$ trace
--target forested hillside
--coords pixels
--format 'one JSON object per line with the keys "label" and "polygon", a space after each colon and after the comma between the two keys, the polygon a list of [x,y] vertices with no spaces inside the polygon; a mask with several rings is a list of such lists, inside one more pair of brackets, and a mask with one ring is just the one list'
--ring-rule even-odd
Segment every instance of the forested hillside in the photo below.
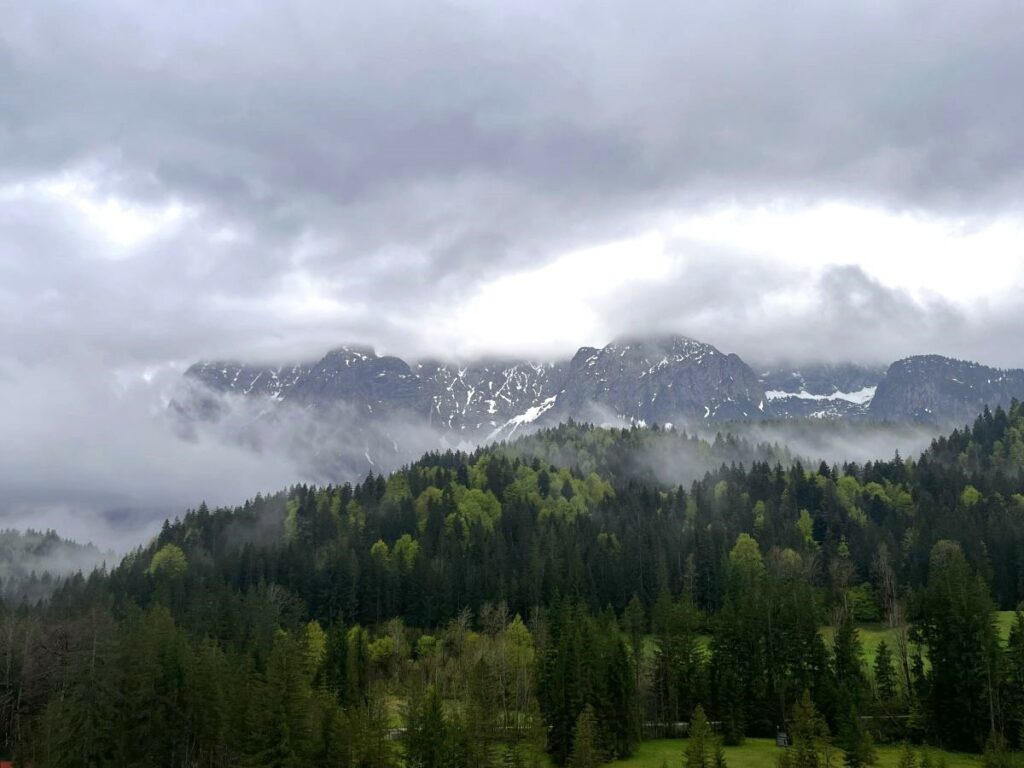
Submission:
{"label": "forested hillside", "polygon": [[84,545],[62,538],[54,531],[18,530],[0,530],[0,591],[8,603],[33,602],[48,596],[64,577],[83,571],[88,571],[106,561],[114,562],[114,555],[110,552],[103,552],[92,544]]}
{"label": "forested hillside", "polygon": [[[31,766],[350,766],[526,766],[546,750],[557,764],[583,765],[577,755],[628,756],[643,736],[669,733],[700,705],[731,744],[810,717],[852,755],[874,739],[909,739],[967,750],[1019,745],[1024,735],[1024,617],[1018,616],[1005,642],[996,633],[994,610],[1015,610],[1024,596],[1024,407],[1016,403],[1007,411],[985,412],[971,427],[936,441],[921,457],[839,466],[800,464],[783,449],[723,437],[711,443],[663,429],[605,430],[569,423],[508,445],[431,455],[387,477],[371,475],[355,486],[296,487],[229,509],[195,508],[111,571],[69,580],[46,604],[5,604],[0,635],[4,750]],[[896,640],[865,659],[856,623],[886,623]],[[695,465],[702,469],[691,483],[670,482]]]}

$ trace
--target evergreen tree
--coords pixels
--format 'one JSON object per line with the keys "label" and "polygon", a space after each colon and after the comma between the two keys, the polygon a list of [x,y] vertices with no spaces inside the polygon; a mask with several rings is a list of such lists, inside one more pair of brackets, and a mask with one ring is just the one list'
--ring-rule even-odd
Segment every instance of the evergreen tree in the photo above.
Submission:
{"label": "evergreen tree", "polygon": [[895,673],[893,667],[892,654],[886,641],[882,639],[878,644],[873,668],[876,691],[880,701],[886,708],[891,707],[897,696],[897,687]]}
{"label": "evergreen tree", "polygon": [[405,743],[406,764],[411,768],[441,768],[446,765],[447,756],[446,751],[449,739],[448,726],[444,716],[440,695],[434,686],[430,686],[420,701],[413,701],[410,705],[406,724]]}
{"label": "evergreen tree", "polygon": [[684,768],[711,768],[713,763],[716,741],[714,734],[702,706],[698,705],[690,718],[688,738],[684,758]]}
{"label": "evergreen tree", "polygon": [[630,652],[634,674],[634,684],[636,690],[640,690],[642,681],[643,659],[643,645],[646,628],[646,617],[643,605],[635,593],[623,613],[623,628],[629,640],[630,646]]}
{"label": "evergreen tree", "polygon": [[998,653],[992,606],[988,591],[980,577],[973,573],[959,545],[949,541],[941,541],[933,548],[929,566],[929,579],[920,602],[916,628],[927,647],[930,669],[926,674],[931,719],[944,744],[961,749],[976,749],[981,746],[984,736],[992,729],[995,705]]}
{"label": "evergreen tree", "polygon": [[1005,729],[1010,740],[1016,742],[1018,748],[1024,748],[1024,611],[1018,610],[1015,615],[1014,622],[1010,632],[1005,653],[1002,698],[1005,715]]}
{"label": "evergreen tree", "polygon": [[865,698],[867,683],[864,675],[861,657],[862,647],[857,629],[849,612],[843,611],[837,627],[833,647],[833,665],[835,688],[835,698],[833,705],[834,719],[847,754],[860,755],[862,751],[861,739],[867,735],[860,726],[859,717]]}
{"label": "evergreen tree", "polygon": [[261,704],[256,716],[257,725],[252,734],[255,749],[250,748],[254,764],[279,768],[298,768],[309,764],[315,751],[313,697],[302,645],[286,632],[278,631],[267,664],[266,678],[261,695]]}
{"label": "evergreen tree", "polygon": [[828,726],[817,710],[810,696],[810,692],[805,690],[800,700],[794,707],[791,728],[793,743],[792,765],[796,768],[819,768],[827,758],[831,745]]}
{"label": "evergreen tree", "polygon": [[1015,761],[1013,757],[1010,753],[1005,739],[1002,734],[996,731],[992,731],[987,739],[982,759],[983,768],[1013,768]]}
{"label": "evergreen tree", "polygon": [[842,733],[842,747],[844,755],[844,764],[849,768],[863,768],[877,764],[877,755],[874,749],[874,743],[870,734],[864,727],[855,709],[851,710]]}
{"label": "evergreen tree", "polygon": [[897,768],[918,768],[918,761],[913,749],[908,742],[904,742],[901,747],[897,760]]}
{"label": "evergreen tree", "polygon": [[572,747],[567,764],[570,768],[596,768],[604,762],[598,745],[597,722],[592,706],[586,705],[575,722]]}
{"label": "evergreen tree", "polygon": [[714,746],[714,757],[712,762],[713,768],[728,768],[728,764],[725,755],[723,744],[721,738],[716,738]]}
{"label": "evergreen tree", "polygon": [[505,745],[502,751],[501,764],[501,768],[525,768],[525,762],[520,745],[516,743],[510,743]]}

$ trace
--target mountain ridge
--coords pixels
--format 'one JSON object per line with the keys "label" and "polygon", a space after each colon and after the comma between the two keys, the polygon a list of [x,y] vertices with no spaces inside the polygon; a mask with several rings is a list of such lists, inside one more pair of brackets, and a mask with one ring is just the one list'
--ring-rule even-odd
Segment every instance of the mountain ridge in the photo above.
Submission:
{"label": "mountain ridge", "polygon": [[937,355],[909,356],[884,367],[846,363],[751,368],[741,357],[685,335],[625,336],[602,347],[581,347],[568,359],[549,361],[493,357],[457,364],[434,358],[411,362],[356,344],[335,347],[317,361],[268,367],[226,362],[197,362],[184,376],[209,392],[178,405],[182,412],[202,419],[216,413],[215,395],[262,396],[272,403],[289,403],[317,413],[341,403],[361,420],[407,419],[464,439],[490,441],[504,439],[526,430],[572,419],[600,424],[697,424],[713,422],[809,419],[830,419],[958,425],[987,406],[1007,406],[1014,399],[1024,399],[1024,370],[1005,370]]}

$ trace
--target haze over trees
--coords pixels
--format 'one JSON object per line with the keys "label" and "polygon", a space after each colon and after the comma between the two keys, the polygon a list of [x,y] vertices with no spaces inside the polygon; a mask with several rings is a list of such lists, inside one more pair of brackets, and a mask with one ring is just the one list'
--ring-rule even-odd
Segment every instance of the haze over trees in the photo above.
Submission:
{"label": "haze over trees", "polygon": [[[727,438],[691,447],[722,462],[686,487],[669,485],[643,469],[651,451],[668,441],[693,440],[661,429],[605,430],[569,423],[517,443],[464,452],[433,453],[387,477],[372,475],[354,486],[296,487],[226,510],[198,506],[112,569],[68,579],[47,602],[6,601],[0,615],[2,747],[22,765],[45,766],[533,766],[545,750],[556,765],[587,767],[633,753],[643,736],[668,735],[676,722],[715,723],[691,760],[714,765],[726,745],[788,727],[795,741],[786,758],[808,766],[824,752],[844,753],[848,765],[870,765],[875,741],[910,741],[967,751],[1019,749],[1024,732],[1024,615],[1017,613],[1005,638],[997,629],[995,610],[1015,611],[1024,596],[1024,407],[1016,403],[1008,410],[985,411],[971,427],[937,440],[921,457],[838,466],[785,463],[770,449]],[[886,625],[888,639],[867,654],[859,625]]]}

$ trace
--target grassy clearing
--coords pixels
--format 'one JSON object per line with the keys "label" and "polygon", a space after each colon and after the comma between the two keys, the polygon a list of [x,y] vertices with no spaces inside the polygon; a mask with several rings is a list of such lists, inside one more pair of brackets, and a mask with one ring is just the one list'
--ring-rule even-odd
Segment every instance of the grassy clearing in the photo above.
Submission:
{"label": "grassy clearing", "polygon": [[[869,669],[873,666],[879,644],[884,639],[889,646],[891,652],[896,653],[898,631],[881,623],[863,623],[857,625],[863,650],[862,656]],[[998,611],[996,615],[996,624],[998,635],[1002,643],[1006,643],[1015,618],[1015,611]],[[710,655],[711,635],[699,635],[697,641],[700,648],[706,655]],[[646,638],[644,650],[645,658],[652,658],[656,650],[656,642],[651,638]],[[827,625],[820,630],[827,643],[831,645],[835,630]]]}
{"label": "grassy clearing", "polygon": [[[859,635],[863,648],[863,659],[869,667],[873,665],[879,643],[884,639],[894,654],[897,647],[896,639],[898,631],[883,624],[858,624]],[[1009,636],[1011,627],[1015,620],[1015,611],[999,611],[996,615],[997,632],[1001,642],[1005,644]],[[834,632],[833,627],[825,627],[822,631],[827,641],[831,644]]]}
{"label": "grassy clearing", "polygon": [[[642,743],[633,757],[610,764],[618,768],[663,768],[682,768],[686,740],[653,740]],[[729,768],[770,768],[775,765],[776,758],[780,750],[771,739],[747,739],[741,747],[725,747],[725,755]],[[943,752],[946,768],[973,768],[982,764],[979,756]],[[896,768],[899,748],[890,746],[877,746],[880,768]],[[841,753],[837,751],[835,765],[842,765]],[[937,757],[940,753],[932,749],[932,754]]]}
{"label": "grassy clearing", "polygon": [[1009,636],[1011,628],[1015,622],[1016,611],[999,611],[997,614],[997,628],[1001,641],[1005,644]]}

